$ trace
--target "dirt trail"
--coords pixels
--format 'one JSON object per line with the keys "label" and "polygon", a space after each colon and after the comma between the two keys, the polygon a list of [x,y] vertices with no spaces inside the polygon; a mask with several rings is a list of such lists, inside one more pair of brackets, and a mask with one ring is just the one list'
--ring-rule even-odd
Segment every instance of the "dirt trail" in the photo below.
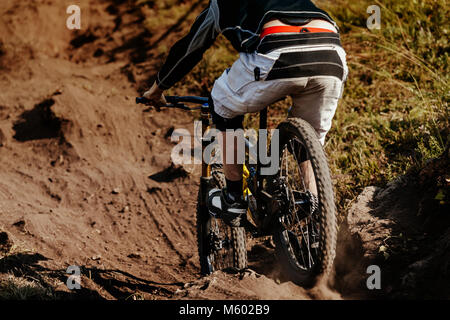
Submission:
{"label": "dirt trail", "polygon": [[[198,269],[195,255],[194,218],[196,179],[194,174],[183,179],[167,177],[169,182],[157,183],[148,177],[169,167],[171,144],[164,136],[171,126],[185,127],[192,119],[181,112],[173,112],[170,118],[165,114],[145,113],[133,103],[137,88],[124,71],[129,63],[128,57],[140,50],[139,43],[128,40],[139,35],[139,10],[125,4],[115,6],[113,1],[95,1],[85,2],[89,15],[89,28],[77,34],[65,28],[65,5],[58,1],[30,1],[1,1],[0,41],[3,54],[0,61],[0,130],[4,136],[0,150],[0,227],[9,233],[18,250],[31,250],[8,259],[12,272],[18,268],[42,273],[61,285],[65,268],[70,265],[84,266],[83,274],[90,274],[91,280],[84,279],[87,286],[85,294],[122,298],[139,288],[150,294],[167,297],[182,283],[196,278]],[[116,18],[120,15],[122,19],[119,26]]]}
{"label": "dirt trail", "polygon": [[[317,293],[309,293],[291,283],[278,284],[270,278],[253,272],[239,276],[220,273],[205,279],[200,278],[194,228],[195,197],[198,186],[198,167],[184,178],[165,170],[170,167],[170,152],[172,145],[165,135],[173,127],[192,128],[192,116],[179,111],[167,113],[145,112],[134,104],[134,98],[148,83],[161,57],[152,50],[152,43],[162,37],[158,34],[151,35],[142,27],[143,17],[138,7],[127,1],[81,1],[82,12],[87,15],[88,27],[76,32],[65,28],[67,2],[61,1],[7,1],[0,3],[0,229],[7,232],[10,241],[14,244],[8,256],[0,260],[0,273],[30,276],[55,289],[57,293],[68,298],[82,297],[123,299],[135,294],[147,299],[186,298],[244,299],[257,298],[305,298],[318,297]],[[260,244],[250,251],[253,269],[271,276],[258,257],[265,256],[273,265],[273,248]],[[65,270],[70,265],[82,266],[82,290],[67,291]],[[181,35],[177,29],[163,39],[169,43]],[[164,182],[156,182],[149,177],[158,173],[164,174]]]}

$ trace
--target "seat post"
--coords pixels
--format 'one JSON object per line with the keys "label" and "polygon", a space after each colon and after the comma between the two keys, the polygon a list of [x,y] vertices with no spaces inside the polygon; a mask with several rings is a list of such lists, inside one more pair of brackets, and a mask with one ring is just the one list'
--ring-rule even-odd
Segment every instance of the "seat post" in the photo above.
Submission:
{"label": "seat post", "polygon": [[260,129],[267,129],[267,111],[268,111],[267,107],[260,111],[259,126]]}

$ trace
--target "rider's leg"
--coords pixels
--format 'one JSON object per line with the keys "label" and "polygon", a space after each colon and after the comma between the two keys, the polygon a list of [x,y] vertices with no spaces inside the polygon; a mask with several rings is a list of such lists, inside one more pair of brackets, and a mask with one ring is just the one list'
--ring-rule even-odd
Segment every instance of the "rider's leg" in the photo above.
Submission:
{"label": "rider's leg", "polygon": [[304,179],[305,187],[315,195],[319,194],[318,193],[314,174],[311,163],[308,159],[307,161],[302,162],[300,165],[300,169]]}
{"label": "rider's leg", "polygon": [[226,180],[227,188],[228,191],[233,193],[238,194],[242,193],[243,165],[238,160],[238,145],[240,145],[240,141],[237,139],[244,138],[239,135],[232,135],[228,134],[228,138],[226,132],[221,132],[220,136],[222,149],[223,169]]}
{"label": "rider's leg", "polygon": [[[333,77],[319,77],[315,78],[310,78],[304,90],[299,95],[292,95],[293,105],[288,117],[299,117],[310,123],[312,127],[316,130],[320,143],[324,145],[326,133],[330,130],[332,122],[338,103],[342,89],[343,83],[340,79]],[[312,167],[310,161],[305,161],[300,165],[304,178],[305,185],[313,194],[317,195],[317,188]]]}
{"label": "rider's leg", "polygon": [[221,145],[223,169],[226,179],[226,186],[223,190],[213,189],[209,192],[208,199],[208,208],[211,214],[221,217],[227,223],[232,226],[239,226],[241,221],[241,217],[244,216],[247,210],[247,204],[244,199],[242,189],[242,161],[239,161],[240,146],[243,142],[243,135],[235,132],[242,132],[242,125],[243,115],[228,119],[217,114],[214,110],[214,103],[210,101],[212,117],[217,129],[221,132],[218,138]]}
{"label": "rider's leg", "polygon": [[243,132],[243,127],[242,123],[243,119],[243,115],[230,118],[225,118],[216,113],[214,109],[214,102],[210,99],[210,104],[212,105],[211,112],[213,121],[220,133],[218,137],[221,150],[223,169],[227,184],[227,190],[239,196],[242,194],[242,174],[245,151],[244,137]]}

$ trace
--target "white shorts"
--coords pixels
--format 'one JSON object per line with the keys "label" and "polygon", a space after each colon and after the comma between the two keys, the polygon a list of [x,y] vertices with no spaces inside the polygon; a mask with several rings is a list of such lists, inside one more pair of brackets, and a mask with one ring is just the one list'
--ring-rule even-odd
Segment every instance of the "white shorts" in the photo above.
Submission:
{"label": "white shorts", "polygon": [[[214,109],[216,113],[224,118],[230,119],[242,114],[258,112],[273,103],[287,96],[291,96],[293,101],[288,117],[299,117],[309,122],[316,131],[322,144],[324,144],[326,134],[330,130],[332,121],[337,107],[338,101],[342,94],[344,85],[348,72],[345,52],[341,46],[333,44],[322,44],[302,46],[288,47],[276,49],[267,53],[241,53],[239,59],[216,80],[211,94],[214,104]],[[329,75],[317,75],[300,76],[272,79],[267,78],[276,65],[278,75],[283,74],[283,68],[277,62],[282,54],[291,54],[300,53],[306,56],[313,56],[315,52],[336,52],[340,60],[340,68],[343,69],[341,77]],[[260,81],[255,81],[255,67],[260,68]],[[300,67],[308,64],[307,68],[314,68],[316,63],[298,63]]]}

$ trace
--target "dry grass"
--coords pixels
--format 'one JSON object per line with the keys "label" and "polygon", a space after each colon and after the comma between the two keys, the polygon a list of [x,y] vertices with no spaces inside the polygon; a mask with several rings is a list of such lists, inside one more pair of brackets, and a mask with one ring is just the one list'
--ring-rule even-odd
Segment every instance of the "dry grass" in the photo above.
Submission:
{"label": "dry grass", "polygon": [[54,299],[53,295],[50,289],[43,287],[37,280],[29,279],[21,277],[17,277],[11,274],[9,274],[0,279],[0,300],[47,300]]}

